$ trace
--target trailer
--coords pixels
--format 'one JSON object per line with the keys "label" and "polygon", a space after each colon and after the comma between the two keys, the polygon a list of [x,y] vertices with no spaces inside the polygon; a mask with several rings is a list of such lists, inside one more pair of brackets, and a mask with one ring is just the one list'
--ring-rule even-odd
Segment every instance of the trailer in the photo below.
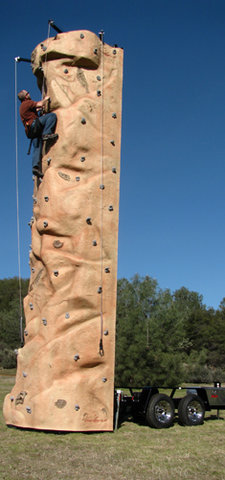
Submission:
{"label": "trailer", "polygon": [[[204,421],[205,411],[217,410],[217,415],[219,418],[219,411],[225,409],[225,388],[221,386],[221,382],[215,382],[213,387],[208,386],[174,387],[167,387],[147,386],[143,388],[137,387],[126,387],[129,391],[131,395],[127,395],[123,390],[115,389],[115,429],[117,429],[120,421],[127,415],[132,416],[134,421],[143,421],[151,427],[158,428],[167,428],[173,425],[176,414],[181,425],[192,426],[201,425]],[[170,391],[170,394],[160,392],[162,390]]]}

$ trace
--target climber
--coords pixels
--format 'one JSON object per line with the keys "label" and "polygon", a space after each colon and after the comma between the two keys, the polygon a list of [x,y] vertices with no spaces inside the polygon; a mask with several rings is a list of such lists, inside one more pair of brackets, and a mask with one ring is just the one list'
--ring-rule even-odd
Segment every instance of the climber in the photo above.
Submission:
{"label": "climber", "polygon": [[18,94],[18,97],[21,102],[20,109],[20,117],[25,128],[25,132],[28,138],[30,138],[33,144],[32,167],[32,173],[41,179],[43,175],[41,168],[42,147],[43,141],[52,142],[57,141],[58,135],[54,133],[56,125],[57,118],[55,113],[45,113],[46,107],[50,101],[50,97],[46,97],[41,101],[36,102],[32,100],[29,93],[25,90],[21,90]]}

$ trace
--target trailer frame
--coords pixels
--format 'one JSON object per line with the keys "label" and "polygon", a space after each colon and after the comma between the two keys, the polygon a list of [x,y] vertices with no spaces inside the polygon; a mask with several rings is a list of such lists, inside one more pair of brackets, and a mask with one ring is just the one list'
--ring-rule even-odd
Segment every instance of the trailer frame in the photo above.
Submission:
{"label": "trailer frame", "polygon": [[[179,423],[189,426],[199,425],[203,423],[206,411],[217,410],[217,417],[218,419],[220,410],[225,410],[225,387],[221,387],[221,382],[214,382],[214,386],[192,386],[184,387],[180,386],[170,387],[152,386],[138,387],[130,386],[123,388],[130,391],[130,395],[128,395],[122,390],[115,388],[115,429],[117,429],[119,423],[124,416],[128,413],[133,417],[134,421],[143,420],[147,422],[151,427],[160,428],[168,428],[173,424],[175,416],[178,415]],[[163,392],[170,390],[169,395]],[[179,391],[179,397],[174,396]],[[180,395],[183,392],[187,393],[184,396]]]}

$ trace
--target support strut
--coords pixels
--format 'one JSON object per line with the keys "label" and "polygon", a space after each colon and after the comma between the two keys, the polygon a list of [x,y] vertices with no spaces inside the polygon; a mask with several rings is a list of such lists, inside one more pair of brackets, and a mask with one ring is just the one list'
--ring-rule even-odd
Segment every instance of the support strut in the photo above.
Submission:
{"label": "support strut", "polygon": [[15,57],[15,60],[17,63],[22,61],[25,62],[31,63],[31,60],[26,58],[21,57],[17,56],[19,57]]}
{"label": "support strut", "polygon": [[55,28],[55,31],[59,33],[63,33],[63,31],[56,26],[53,20],[49,20],[48,23],[54,30]]}

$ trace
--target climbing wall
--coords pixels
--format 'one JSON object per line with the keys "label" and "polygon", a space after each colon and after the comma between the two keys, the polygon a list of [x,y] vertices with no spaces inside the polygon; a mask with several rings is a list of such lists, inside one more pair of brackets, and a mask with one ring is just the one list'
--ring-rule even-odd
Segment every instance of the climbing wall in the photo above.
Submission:
{"label": "climbing wall", "polygon": [[28,294],[24,301],[26,321],[24,336],[25,346],[18,350],[16,383],[10,394],[6,396],[4,404],[4,415],[7,424],[28,428],[69,431],[111,431],[113,426],[114,366],[117,269],[117,252],[120,158],[122,74],[123,50],[105,44],[94,34],[88,31],[75,31],[56,35],[39,44],[32,54],[32,67],[40,88],[44,82],[45,93],[51,97],[51,110],[57,114],[58,121],[56,131],[60,137],[53,146],[44,145],[42,165],[44,177],[40,184],[35,179],[33,217],[31,221],[32,249],[30,253],[31,276]]}

